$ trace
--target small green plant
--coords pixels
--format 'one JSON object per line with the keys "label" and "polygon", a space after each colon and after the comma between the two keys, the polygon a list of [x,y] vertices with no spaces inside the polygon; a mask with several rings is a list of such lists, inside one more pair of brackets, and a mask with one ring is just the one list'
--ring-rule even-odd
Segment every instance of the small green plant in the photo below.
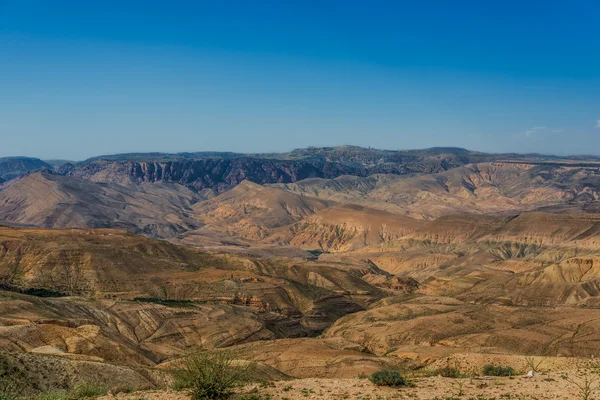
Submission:
{"label": "small green plant", "polygon": [[[464,380],[460,379],[461,380],[456,381],[456,391],[457,391],[456,395],[459,396],[459,397],[464,395]],[[455,386],[454,384],[453,387]]]}
{"label": "small green plant", "polygon": [[97,382],[85,381],[78,384],[75,388],[73,392],[69,397],[77,400],[107,395],[109,389],[104,385]]}
{"label": "small green plant", "polygon": [[505,376],[512,376],[516,373],[513,368],[509,366],[505,366],[490,364],[488,364],[483,366],[483,375],[488,376],[496,376],[500,377]]}
{"label": "small green plant", "polygon": [[188,390],[192,400],[219,400],[230,399],[233,395],[235,388],[240,386],[249,381],[253,377],[254,367],[254,363],[245,363],[241,365],[235,365],[233,354],[229,352],[222,351],[220,352],[203,352],[194,354],[187,357],[180,363],[180,368],[175,371],[175,382],[173,387],[178,390]]}
{"label": "small green plant", "polygon": [[369,379],[373,383],[378,386],[385,386],[396,387],[405,386],[407,382],[406,381],[405,377],[401,375],[398,371],[390,370],[382,370],[372,374]]}

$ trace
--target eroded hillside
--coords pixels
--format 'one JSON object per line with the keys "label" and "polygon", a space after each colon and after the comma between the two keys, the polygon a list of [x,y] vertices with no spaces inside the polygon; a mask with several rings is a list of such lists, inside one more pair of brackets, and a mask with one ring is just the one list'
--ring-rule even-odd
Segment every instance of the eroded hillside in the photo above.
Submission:
{"label": "eroded hillside", "polygon": [[0,341],[6,349],[44,352],[48,351],[97,357],[110,361],[150,365],[182,354],[191,347],[212,348],[274,338],[314,336],[344,315],[365,309],[373,302],[385,296],[383,291],[362,278],[368,274],[386,274],[375,269],[322,263],[308,263],[301,260],[260,260],[225,254],[212,254],[114,230],[36,230],[1,228],[0,233],[0,277],[2,285]]}
{"label": "eroded hillside", "polygon": [[[93,160],[87,163],[89,175],[77,177],[75,165],[63,174],[38,172],[4,183],[0,192],[0,218],[16,227],[0,227],[0,347],[41,367],[54,358],[86,371],[96,371],[92,365],[107,365],[107,371],[123,366],[123,376],[138,387],[153,386],[166,377],[163,369],[190,351],[233,349],[239,357],[254,360],[272,377],[354,377],[384,368],[428,368],[450,358],[472,357],[479,367],[491,355],[512,361],[525,355],[586,357],[597,352],[600,288],[600,215],[592,212],[598,208],[599,169],[595,164],[511,160],[462,165],[473,153],[451,159],[459,165],[442,165],[446,153],[406,156],[402,162],[436,166],[428,174],[348,176],[338,169],[329,171],[334,180],[300,169],[292,179],[280,174],[284,162],[321,163],[334,162],[351,169],[370,162],[386,169],[398,154],[371,153],[366,159],[351,149],[337,150],[335,162],[327,150],[287,155],[285,160],[276,159],[257,175],[245,176],[231,168],[231,180],[199,184],[198,188],[213,187],[222,193],[194,188],[197,176],[178,177],[176,167],[143,166],[143,159]],[[260,185],[250,180],[293,182],[305,174],[313,178],[285,184]],[[137,167],[125,174],[113,165]],[[233,155],[219,158],[235,164],[240,160]],[[245,162],[252,166],[259,158],[250,156]],[[217,163],[213,157],[204,157],[202,163]]]}
{"label": "eroded hillside", "polygon": [[278,186],[294,192],[320,198],[356,203],[404,214],[418,218],[432,219],[444,215],[460,213],[504,213],[529,211],[545,207],[569,206],[580,209],[597,201],[600,187],[600,167],[594,164],[582,165],[571,165],[544,163],[491,162],[461,166],[441,173],[415,176],[402,176],[342,177],[331,180],[310,180]]}

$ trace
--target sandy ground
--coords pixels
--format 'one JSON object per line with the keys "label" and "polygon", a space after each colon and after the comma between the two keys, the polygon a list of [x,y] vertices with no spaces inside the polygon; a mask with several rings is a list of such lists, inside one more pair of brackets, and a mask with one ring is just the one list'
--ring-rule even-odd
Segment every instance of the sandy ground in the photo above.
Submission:
{"label": "sandy ground", "polygon": [[[261,394],[264,399],[284,400],[309,399],[382,399],[451,400],[457,399],[472,400],[531,400],[554,399],[574,400],[580,398],[578,389],[575,383],[583,383],[584,373],[566,375],[558,373],[549,373],[530,378],[520,376],[511,378],[503,378],[455,379],[438,377],[414,378],[412,387],[396,389],[375,386],[366,379],[301,379],[289,381],[275,382],[269,387],[255,387],[245,388],[246,392]],[[148,391],[103,397],[102,400],[108,400],[116,398],[127,400],[188,400],[189,398],[185,393],[170,391]],[[590,399],[600,399],[600,391],[596,390]],[[588,376],[593,377],[600,386],[600,377],[590,372]]]}

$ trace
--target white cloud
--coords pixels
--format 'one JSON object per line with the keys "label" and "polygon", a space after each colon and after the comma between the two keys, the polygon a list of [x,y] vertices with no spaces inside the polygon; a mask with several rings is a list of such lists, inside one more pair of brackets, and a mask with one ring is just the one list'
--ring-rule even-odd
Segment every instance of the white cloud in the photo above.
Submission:
{"label": "white cloud", "polygon": [[537,133],[541,131],[547,130],[549,128],[542,126],[535,126],[537,127],[533,127],[525,131],[524,134],[526,137],[530,137]]}
{"label": "white cloud", "polygon": [[600,119],[596,121],[596,128],[600,128]]}

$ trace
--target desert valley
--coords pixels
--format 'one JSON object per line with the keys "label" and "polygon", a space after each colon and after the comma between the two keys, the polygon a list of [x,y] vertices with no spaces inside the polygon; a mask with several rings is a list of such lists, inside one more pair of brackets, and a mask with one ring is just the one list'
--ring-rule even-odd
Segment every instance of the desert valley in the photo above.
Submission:
{"label": "desert valley", "polygon": [[[437,148],[415,151],[383,151],[346,146],[331,148],[311,148],[278,154],[190,153],[174,154],[127,154],[99,157],[78,163],[49,163],[36,159],[0,159],[0,341],[5,379],[11,371],[23,376],[21,397],[59,390],[70,391],[82,382],[93,382],[114,395],[133,399],[187,399],[186,392],[172,391],[172,367],[198,350],[235,354],[235,361],[254,364],[263,384],[241,388],[240,398],[271,398],[564,399],[577,399],[586,381],[595,386],[600,345],[600,158],[478,153],[456,148]],[[412,382],[405,388],[377,387],[364,378],[381,370],[401,371]],[[483,371],[490,364],[512,369],[511,377],[488,377]]]}

